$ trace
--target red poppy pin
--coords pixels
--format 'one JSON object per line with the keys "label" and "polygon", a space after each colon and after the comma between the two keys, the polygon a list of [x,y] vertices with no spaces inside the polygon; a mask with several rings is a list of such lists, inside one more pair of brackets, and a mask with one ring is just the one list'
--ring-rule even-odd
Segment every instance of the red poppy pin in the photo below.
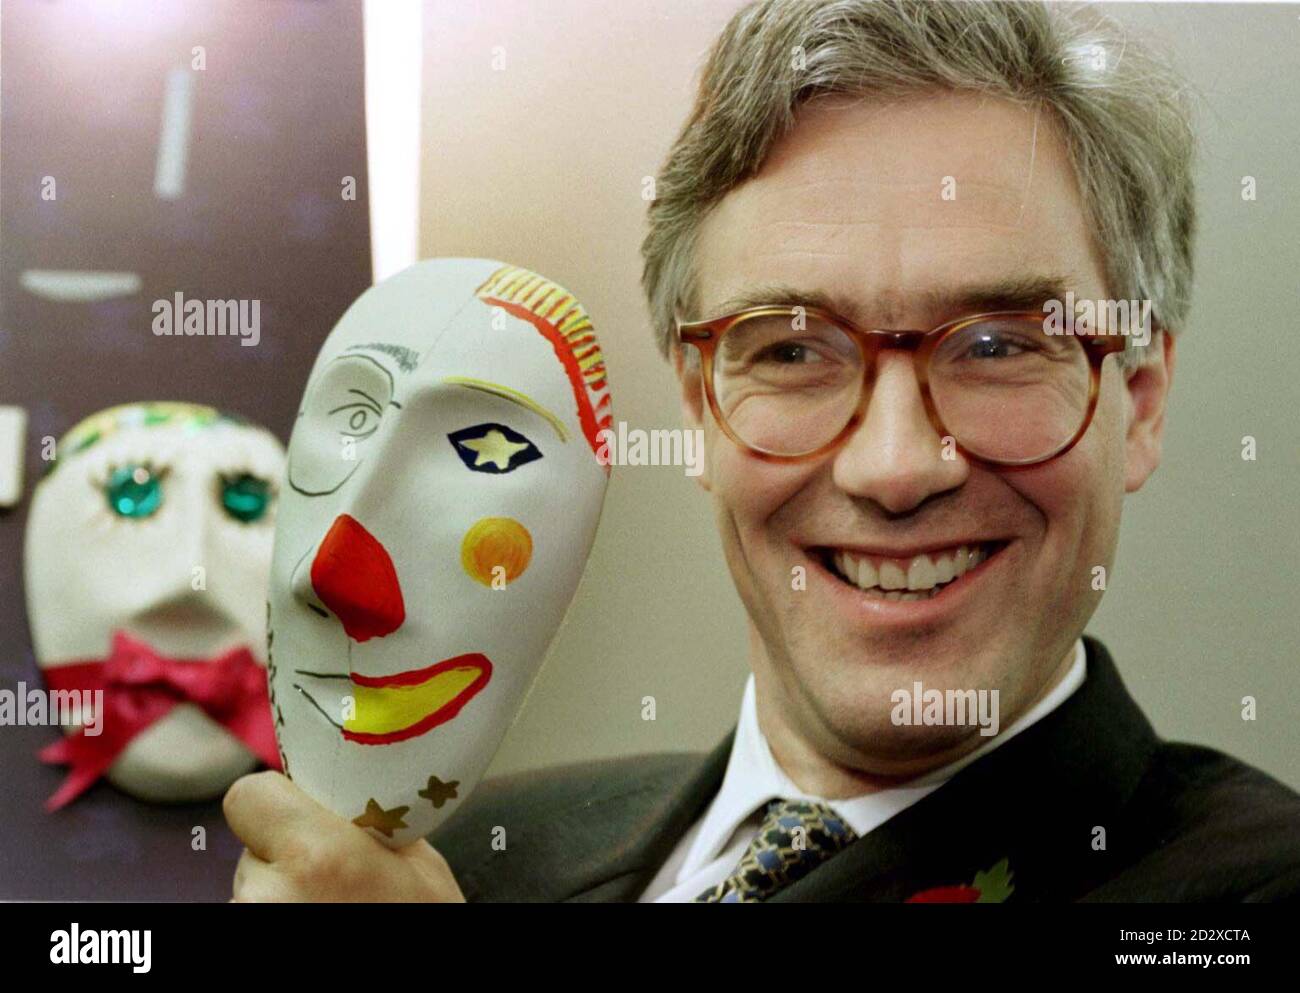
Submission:
{"label": "red poppy pin", "polygon": [[1013,874],[1009,869],[1009,859],[1004,858],[986,871],[977,872],[972,883],[931,888],[919,892],[908,898],[904,903],[1002,903],[1015,891],[1012,882]]}

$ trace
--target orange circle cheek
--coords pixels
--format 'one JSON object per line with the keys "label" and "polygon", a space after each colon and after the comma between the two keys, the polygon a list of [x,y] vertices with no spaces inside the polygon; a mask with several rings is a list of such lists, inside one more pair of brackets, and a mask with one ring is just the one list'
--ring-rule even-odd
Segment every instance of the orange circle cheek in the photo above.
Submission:
{"label": "orange circle cheek", "polygon": [[467,532],[462,542],[461,561],[465,572],[473,579],[487,586],[493,586],[493,580],[499,576],[507,583],[513,582],[528,568],[532,553],[532,541],[530,533],[522,524],[511,518],[492,517],[479,520]]}

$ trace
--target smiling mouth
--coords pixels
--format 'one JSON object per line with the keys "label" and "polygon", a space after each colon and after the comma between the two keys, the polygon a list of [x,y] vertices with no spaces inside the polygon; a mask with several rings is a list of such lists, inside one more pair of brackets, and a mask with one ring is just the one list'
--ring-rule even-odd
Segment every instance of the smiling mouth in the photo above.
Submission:
{"label": "smiling mouth", "polygon": [[1007,546],[1008,541],[998,540],[950,546],[904,558],[883,556],[841,548],[823,547],[809,550],[832,575],[873,598],[900,601],[910,601],[932,599]]}
{"label": "smiling mouth", "polygon": [[[300,670],[294,672],[311,682],[311,690],[298,683],[292,684],[348,741],[371,745],[388,744],[416,737],[452,719],[490,680],[493,665],[482,653],[468,653],[419,669],[381,677],[317,673]],[[322,700],[333,706],[333,713],[322,704]]]}

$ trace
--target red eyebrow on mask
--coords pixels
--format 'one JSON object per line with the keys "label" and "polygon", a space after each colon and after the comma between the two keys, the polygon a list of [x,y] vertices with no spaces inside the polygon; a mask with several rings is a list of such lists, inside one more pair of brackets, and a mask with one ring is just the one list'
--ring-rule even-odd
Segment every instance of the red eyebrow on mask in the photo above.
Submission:
{"label": "red eyebrow on mask", "polygon": [[611,403],[603,354],[590,319],[581,305],[570,293],[538,274],[518,267],[506,266],[496,271],[476,289],[476,296],[531,324],[551,343],[573,390],[579,426],[594,454],[601,445],[600,432],[612,425]]}

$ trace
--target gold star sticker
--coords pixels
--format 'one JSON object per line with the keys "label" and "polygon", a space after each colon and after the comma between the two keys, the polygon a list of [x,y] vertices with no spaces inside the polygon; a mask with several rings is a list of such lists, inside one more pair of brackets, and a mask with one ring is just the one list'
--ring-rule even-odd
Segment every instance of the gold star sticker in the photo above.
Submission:
{"label": "gold star sticker", "polygon": [[368,800],[365,813],[354,819],[353,823],[364,828],[371,828],[380,832],[386,837],[391,838],[395,829],[404,828],[408,826],[401,818],[410,810],[409,806],[399,806],[389,810],[385,810],[372,798]]}
{"label": "gold star sticker", "polygon": [[447,800],[457,798],[457,789],[460,781],[453,781],[445,783],[435,776],[430,776],[426,789],[418,791],[418,795],[429,800],[436,809],[440,809]]}
{"label": "gold star sticker", "polygon": [[510,461],[515,454],[527,448],[528,444],[511,442],[499,430],[491,429],[483,437],[461,441],[462,446],[477,453],[475,468],[491,461],[499,469],[503,470],[509,468]]}

